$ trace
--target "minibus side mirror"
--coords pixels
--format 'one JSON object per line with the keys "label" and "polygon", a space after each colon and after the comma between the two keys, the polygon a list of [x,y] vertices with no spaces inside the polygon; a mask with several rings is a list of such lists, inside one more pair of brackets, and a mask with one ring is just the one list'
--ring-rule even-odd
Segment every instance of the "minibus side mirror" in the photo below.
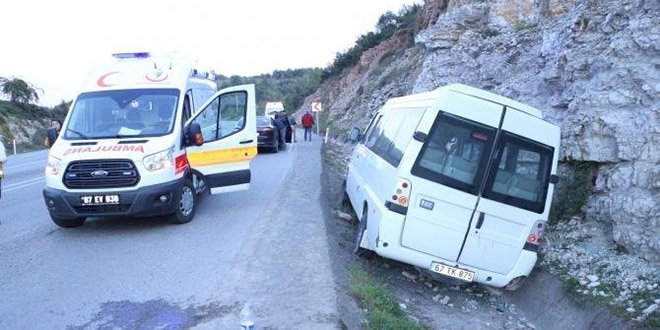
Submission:
{"label": "minibus side mirror", "polygon": [[426,141],[427,135],[428,134],[419,131],[415,131],[417,132],[414,132],[413,137],[415,140],[423,143]]}
{"label": "minibus side mirror", "polygon": [[356,143],[360,138],[360,129],[357,127],[353,127],[350,132],[349,135],[349,140],[354,143]]}
{"label": "minibus side mirror", "polygon": [[555,184],[559,182],[559,176],[552,174],[554,175],[550,175],[550,183]]}
{"label": "minibus side mirror", "polygon": [[185,137],[186,145],[189,146],[193,145],[198,146],[204,145],[203,144],[204,140],[201,131],[201,129],[198,123],[193,123],[189,124],[185,130]]}

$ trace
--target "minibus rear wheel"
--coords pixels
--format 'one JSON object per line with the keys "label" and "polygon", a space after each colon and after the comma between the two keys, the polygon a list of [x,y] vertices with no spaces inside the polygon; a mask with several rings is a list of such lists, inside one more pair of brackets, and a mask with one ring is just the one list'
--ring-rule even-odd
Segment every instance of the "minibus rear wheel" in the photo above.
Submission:
{"label": "minibus rear wheel", "polygon": [[520,276],[513,279],[506,285],[505,285],[504,289],[508,291],[514,291],[520,288],[524,284],[527,277],[525,276]]}
{"label": "minibus rear wheel", "polygon": [[367,227],[368,207],[364,207],[362,216],[357,225],[356,235],[355,242],[353,249],[353,254],[359,257],[369,258],[373,256],[374,252],[367,249],[361,247],[360,244],[361,242]]}
{"label": "minibus rear wheel", "polygon": [[51,215],[51,218],[54,223],[59,226],[63,228],[71,228],[78,227],[83,225],[86,219],[85,217],[74,218],[72,219],[59,218]]}
{"label": "minibus rear wheel", "polygon": [[194,188],[192,183],[190,179],[186,179],[184,184],[181,188],[179,192],[177,193],[175,201],[176,207],[174,214],[172,214],[171,219],[175,224],[182,224],[187,223],[191,221],[195,213],[197,202],[197,196]]}

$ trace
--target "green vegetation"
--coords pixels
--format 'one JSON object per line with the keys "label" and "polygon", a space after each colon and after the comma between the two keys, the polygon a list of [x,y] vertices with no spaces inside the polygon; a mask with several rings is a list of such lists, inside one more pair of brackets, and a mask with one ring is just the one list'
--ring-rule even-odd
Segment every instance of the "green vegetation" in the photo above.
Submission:
{"label": "green vegetation", "polygon": [[[38,150],[43,148],[43,140],[45,136],[45,131],[49,124],[51,118],[64,119],[68,110],[70,102],[64,102],[52,108],[42,107],[31,104],[0,101],[0,133],[4,138],[5,146],[8,147],[7,143],[16,138],[16,135],[29,136],[29,141],[17,142],[17,150],[21,152]],[[35,129],[39,132],[43,132],[43,134],[30,134],[29,129]],[[10,123],[12,123],[14,131],[10,130]]]}
{"label": "green vegetation", "polygon": [[12,78],[0,77],[0,92],[5,95],[8,96],[11,103],[28,104],[32,102],[36,102],[39,100],[38,89],[30,83],[18,78]]}
{"label": "green vegetation", "polygon": [[391,330],[423,330],[424,328],[417,324],[404,313],[400,308],[396,298],[389,290],[386,284],[377,282],[364,271],[355,266],[350,269],[352,278],[350,288],[359,301],[362,307],[367,310],[366,314],[369,322],[368,329]]}
{"label": "green vegetation", "polygon": [[555,191],[550,214],[550,221],[558,221],[562,219],[567,219],[573,216],[581,214],[583,206],[586,204],[591,190],[593,178],[597,168],[597,164],[592,162],[582,161],[568,164],[571,165],[571,171],[567,174],[561,177]]}
{"label": "green vegetation", "polygon": [[328,78],[334,76],[338,76],[345,69],[351,67],[357,63],[364,52],[376,46],[382,42],[390,38],[396,34],[406,34],[410,36],[409,40],[413,40],[416,33],[421,29],[418,22],[422,21],[417,17],[421,12],[421,6],[417,4],[410,6],[404,6],[400,11],[398,15],[388,11],[380,17],[376,26],[376,32],[371,32],[361,35],[356,41],[353,47],[342,53],[337,53],[334,61],[327,70],[327,75],[323,78]]}

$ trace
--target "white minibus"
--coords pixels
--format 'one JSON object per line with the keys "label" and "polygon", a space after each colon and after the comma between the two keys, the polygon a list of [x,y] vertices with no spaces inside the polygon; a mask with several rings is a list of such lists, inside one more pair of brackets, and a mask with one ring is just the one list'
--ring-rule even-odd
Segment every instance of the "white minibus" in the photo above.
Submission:
{"label": "white minibus", "polygon": [[351,133],[352,140],[358,142],[351,157],[345,184],[345,195],[359,219],[354,250],[357,255],[372,251],[381,256],[409,264],[445,278],[515,290],[531,272],[537,260],[537,254],[550,209],[554,185],[557,181],[557,163],[561,133],[557,126],[543,120],[539,110],[508,98],[461,84],[453,84],[428,92],[390,99],[376,114],[363,134],[355,127]]}

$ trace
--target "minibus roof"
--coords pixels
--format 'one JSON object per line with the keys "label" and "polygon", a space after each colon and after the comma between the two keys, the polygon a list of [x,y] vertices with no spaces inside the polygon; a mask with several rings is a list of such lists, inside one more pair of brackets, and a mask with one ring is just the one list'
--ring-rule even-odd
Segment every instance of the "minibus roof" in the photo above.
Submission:
{"label": "minibus roof", "polygon": [[409,108],[426,107],[430,107],[434,105],[442,93],[458,93],[481,99],[519,110],[535,117],[542,119],[542,111],[530,106],[503,96],[498,95],[487,91],[461,84],[451,84],[436,89],[432,91],[419,93],[407,96],[392,98],[386,103],[385,108],[395,107],[405,107]]}

